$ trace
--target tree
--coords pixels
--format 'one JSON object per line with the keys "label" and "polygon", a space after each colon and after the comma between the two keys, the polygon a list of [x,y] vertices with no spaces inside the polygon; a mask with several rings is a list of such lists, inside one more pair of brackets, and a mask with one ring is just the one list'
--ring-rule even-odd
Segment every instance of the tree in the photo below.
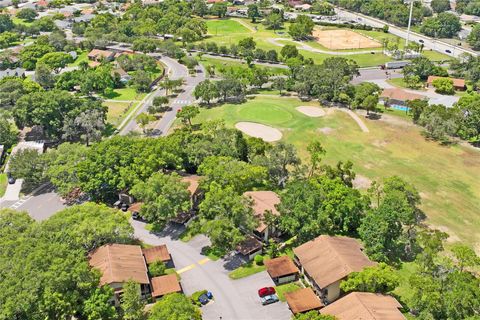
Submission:
{"label": "tree", "polygon": [[1,15],[0,16],[0,33],[7,32],[5,31],[10,31],[14,28],[14,24],[9,14],[3,14]]}
{"label": "tree", "polygon": [[296,235],[299,241],[303,243],[316,237],[321,234],[337,234],[350,235],[355,234],[363,216],[366,205],[365,200],[357,190],[347,186],[338,178],[332,179],[326,176],[315,176],[307,180],[302,180],[298,179],[287,184],[285,192],[280,195],[281,203],[278,209],[281,214],[280,219],[280,228],[292,236]]}
{"label": "tree", "polygon": [[251,230],[255,225],[253,215],[253,211],[251,207],[251,200],[236,193],[232,186],[221,187],[218,183],[213,182],[210,186],[208,191],[205,194],[205,198],[199,206],[199,211],[202,217],[208,220],[223,219],[228,219],[236,227],[241,227],[247,230]]}
{"label": "tree", "polygon": [[65,123],[63,131],[64,131],[63,138],[64,139],[72,141],[84,141],[87,146],[89,146],[91,142],[98,141],[100,140],[105,129],[105,120],[106,116],[105,111],[99,106],[96,108],[88,109],[78,115],[74,118],[69,120]]}
{"label": "tree", "polygon": [[133,76],[131,81],[132,81],[135,87],[138,92],[148,92],[150,89],[151,80],[150,75],[146,72],[142,70],[137,70]]}
{"label": "tree", "polygon": [[457,264],[460,271],[463,272],[467,268],[475,267],[480,265],[480,257],[478,257],[473,249],[467,245],[463,244],[455,244],[451,249],[454,255]]}
{"label": "tree", "polygon": [[452,95],[456,92],[455,91],[453,84],[453,80],[448,78],[438,78],[433,81],[432,84],[435,88],[435,92],[436,92],[440,94]]}
{"label": "tree", "polygon": [[247,11],[247,15],[251,20],[252,23],[254,23],[256,22],[256,18],[260,16],[260,14],[258,6],[255,4],[250,4],[248,7]]}
{"label": "tree", "polygon": [[148,265],[148,269],[149,273],[152,277],[155,277],[165,275],[166,266],[165,263],[160,260],[156,260]]}
{"label": "tree", "polygon": [[456,120],[457,117],[456,110],[446,107],[442,105],[431,105],[423,111],[418,120],[418,124],[425,128],[424,132],[427,137],[444,143],[448,143],[450,141],[450,137],[454,136],[458,129],[458,124]]}
{"label": "tree", "polygon": [[273,88],[279,90],[279,94],[282,95],[282,91],[285,90],[287,84],[285,78],[281,77],[276,77],[278,78],[274,78],[273,83]]}
{"label": "tree", "polygon": [[297,57],[299,54],[297,47],[295,45],[291,45],[287,44],[288,45],[283,46],[280,53],[284,60],[287,60],[291,58]]}
{"label": "tree", "polygon": [[7,117],[2,116],[0,119],[0,145],[3,145],[7,150],[18,141],[18,133],[15,129],[14,131],[12,124],[9,122]]}
{"label": "tree", "polygon": [[412,60],[410,64],[404,67],[403,72],[404,76],[407,77],[415,75],[419,77],[422,80],[426,80],[430,75],[443,76],[449,76],[445,69],[436,66],[432,61],[425,57],[421,56]]}
{"label": "tree", "polygon": [[380,87],[373,83],[365,82],[355,86],[355,94],[353,100],[352,107],[359,107],[367,110],[367,116],[371,110],[375,110],[379,100]]}
{"label": "tree", "polygon": [[170,218],[174,218],[179,213],[188,209],[190,205],[190,195],[187,189],[187,184],[181,181],[181,178],[176,174],[169,175],[160,173],[154,173],[147,181],[136,183],[133,187],[130,193],[143,202],[141,210],[141,215],[149,221],[161,224],[168,222]]}
{"label": "tree", "polygon": [[111,303],[111,298],[113,295],[113,289],[107,285],[96,289],[90,297],[86,300],[84,304],[83,313],[87,318],[87,320],[112,320],[117,319],[117,313],[115,307]]}
{"label": "tree", "polygon": [[320,15],[329,16],[335,15],[335,11],[333,6],[329,3],[325,1],[321,0],[318,0],[314,2],[312,6],[312,11],[315,12]]}
{"label": "tree", "polygon": [[244,85],[237,79],[227,78],[229,79],[220,80],[215,83],[217,87],[218,92],[224,102],[225,102],[231,97],[235,97],[235,99],[240,101],[243,100],[244,96]]}
{"label": "tree", "polygon": [[210,9],[210,14],[218,16],[220,18],[226,17],[225,16],[227,12],[227,3],[215,2]]}
{"label": "tree", "polygon": [[320,314],[318,311],[308,311],[310,312],[302,313],[296,313],[298,314],[292,316],[292,320],[338,320],[335,316],[329,315]]}
{"label": "tree", "polygon": [[12,176],[16,178],[20,178],[24,179],[24,187],[31,190],[33,187],[37,186],[41,183],[44,178],[45,163],[40,155],[37,150],[33,149],[22,149],[17,152],[10,157],[8,171]]}
{"label": "tree", "polygon": [[302,40],[308,38],[312,33],[313,29],[315,25],[311,18],[307,16],[303,15],[299,15],[290,26],[288,32],[295,40]]}
{"label": "tree", "polygon": [[226,219],[218,219],[214,220],[211,220],[204,223],[201,228],[202,232],[209,237],[213,247],[221,251],[226,252],[235,248],[237,244],[241,242],[244,238],[244,237],[240,230],[233,225],[230,220]]}
{"label": "tree", "polygon": [[192,124],[191,120],[197,116],[200,112],[200,110],[198,106],[190,105],[189,106],[185,106],[177,113],[177,117],[181,119],[183,123],[188,124],[190,128],[191,126],[192,128]]}
{"label": "tree", "polygon": [[471,32],[470,33],[467,38],[467,41],[470,46],[475,50],[480,50],[480,26],[479,24],[475,24],[472,28]]}
{"label": "tree", "polygon": [[420,32],[428,36],[434,37],[445,38],[451,38],[457,35],[461,29],[461,25],[460,20],[457,16],[451,13],[445,12],[441,12],[436,17],[428,18],[421,24]]}
{"label": "tree", "polygon": [[195,0],[193,4],[193,13],[201,17],[202,17],[208,13],[208,8],[206,4],[203,0]]}
{"label": "tree", "polygon": [[44,64],[37,64],[37,66],[35,70],[35,78],[38,84],[42,86],[44,89],[53,88],[55,84],[55,79],[51,69],[46,65]]}
{"label": "tree", "polygon": [[460,99],[456,106],[456,113],[459,114],[458,126],[457,134],[462,138],[477,146],[480,141],[480,96],[476,96],[470,101],[466,101],[470,98],[465,97]]}
{"label": "tree", "polygon": [[429,105],[427,100],[423,99],[415,99],[407,102],[407,105],[409,109],[409,113],[412,115],[412,119],[414,123],[417,123],[421,115],[426,109]]}
{"label": "tree", "polygon": [[179,293],[172,293],[165,296],[158,302],[154,305],[147,320],[201,320],[202,318],[200,310],[184,295]]}
{"label": "tree", "polygon": [[449,0],[432,0],[430,4],[431,7],[435,13],[441,13],[447,11],[448,11],[451,9]]}
{"label": "tree", "polygon": [[386,294],[393,291],[399,284],[399,278],[394,269],[383,262],[375,266],[365,268],[359,272],[354,272],[349,275],[346,280],[341,282],[340,287],[343,292],[351,292],[356,291],[378,293]]}
{"label": "tree", "polygon": [[155,117],[147,113],[140,113],[135,119],[136,121],[142,129],[143,133],[145,134],[147,130],[147,125],[151,122],[155,120]]}
{"label": "tree", "polygon": [[266,150],[265,155],[255,158],[253,162],[267,168],[269,172],[268,176],[274,188],[284,188],[290,175],[289,169],[297,167],[300,163],[295,147],[292,145],[281,142]]}
{"label": "tree", "polygon": [[264,24],[268,27],[266,28],[273,29],[275,33],[277,31],[275,30],[281,29],[283,26],[283,18],[281,14],[279,13],[272,12],[272,13],[268,15],[265,19]]}
{"label": "tree", "polygon": [[123,320],[141,320],[145,318],[144,310],[144,303],[140,297],[140,285],[132,280],[130,280],[123,285],[123,293],[121,301],[121,307],[123,314]]}
{"label": "tree", "polygon": [[201,99],[207,103],[209,106],[213,99],[215,99],[219,97],[219,92],[216,84],[208,79],[203,81],[196,86],[194,90],[194,95],[196,99]]}
{"label": "tree", "polygon": [[61,52],[51,52],[46,54],[38,60],[38,64],[42,64],[44,64],[57,73],[69,63],[74,61],[71,55],[67,53]]}

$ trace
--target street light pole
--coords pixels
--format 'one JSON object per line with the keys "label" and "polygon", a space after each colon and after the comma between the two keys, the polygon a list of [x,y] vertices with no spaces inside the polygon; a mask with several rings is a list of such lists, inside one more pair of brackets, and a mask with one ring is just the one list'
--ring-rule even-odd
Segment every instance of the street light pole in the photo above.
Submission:
{"label": "street light pole", "polygon": [[410,0],[410,8],[408,24],[407,35],[405,45],[407,48],[409,41],[411,25],[413,10],[414,0]]}

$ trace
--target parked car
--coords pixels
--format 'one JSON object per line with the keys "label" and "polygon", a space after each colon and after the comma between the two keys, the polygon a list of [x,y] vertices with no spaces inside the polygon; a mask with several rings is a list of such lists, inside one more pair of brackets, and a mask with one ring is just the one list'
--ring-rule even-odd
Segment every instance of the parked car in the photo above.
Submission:
{"label": "parked car", "polygon": [[268,295],[271,295],[276,293],[275,289],[272,287],[264,287],[260,289],[259,288],[258,293],[259,297],[264,297]]}
{"label": "parked car", "polygon": [[8,183],[11,184],[15,184],[16,180],[16,178],[15,178],[9,173],[7,173]]}
{"label": "parked car", "polygon": [[208,298],[207,294],[201,294],[203,295],[199,296],[198,301],[203,305],[207,304],[209,302],[209,298]]}
{"label": "parked car", "polygon": [[447,53],[451,53],[450,54],[452,53],[451,50],[448,49],[444,51]]}
{"label": "parked car", "polygon": [[422,39],[419,40],[420,43],[424,43],[424,40]]}
{"label": "parked car", "polygon": [[274,294],[270,295],[268,295],[264,297],[261,298],[262,305],[268,305],[279,301],[278,297]]}

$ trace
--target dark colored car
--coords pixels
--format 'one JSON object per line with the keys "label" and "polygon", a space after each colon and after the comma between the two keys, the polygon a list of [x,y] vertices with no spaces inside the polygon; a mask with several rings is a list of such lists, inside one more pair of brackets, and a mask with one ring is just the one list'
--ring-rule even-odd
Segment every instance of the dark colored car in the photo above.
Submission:
{"label": "dark colored car", "polygon": [[420,43],[424,43],[424,40],[422,39],[419,40]]}
{"label": "dark colored car", "polygon": [[446,51],[445,49],[445,52],[450,53],[452,53],[451,50],[447,49]]}
{"label": "dark colored car", "polygon": [[268,295],[272,295],[276,293],[275,289],[272,287],[264,287],[260,289],[259,288],[258,293],[259,297],[264,297]]}
{"label": "dark colored car", "polygon": [[8,182],[10,184],[15,184],[16,180],[10,173],[7,174]]}
{"label": "dark colored car", "polygon": [[274,294],[270,295],[268,295],[262,298],[261,299],[262,305],[268,305],[279,301],[278,297]]}
{"label": "dark colored car", "polygon": [[209,298],[208,298],[207,294],[201,294],[203,295],[199,296],[198,301],[203,305],[207,304],[209,302]]}

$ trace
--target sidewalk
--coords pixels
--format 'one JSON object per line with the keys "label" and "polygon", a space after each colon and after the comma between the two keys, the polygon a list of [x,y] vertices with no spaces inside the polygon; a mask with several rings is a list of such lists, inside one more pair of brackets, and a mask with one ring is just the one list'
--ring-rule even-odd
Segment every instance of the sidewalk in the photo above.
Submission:
{"label": "sidewalk", "polygon": [[15,183],[13,184],[8,184],[4,195],[1,199],[0,197],[0,202],[7,201],[15,201],[19,200],[20,196],[21,186],[22,188],[23,179],[17,179]]}

